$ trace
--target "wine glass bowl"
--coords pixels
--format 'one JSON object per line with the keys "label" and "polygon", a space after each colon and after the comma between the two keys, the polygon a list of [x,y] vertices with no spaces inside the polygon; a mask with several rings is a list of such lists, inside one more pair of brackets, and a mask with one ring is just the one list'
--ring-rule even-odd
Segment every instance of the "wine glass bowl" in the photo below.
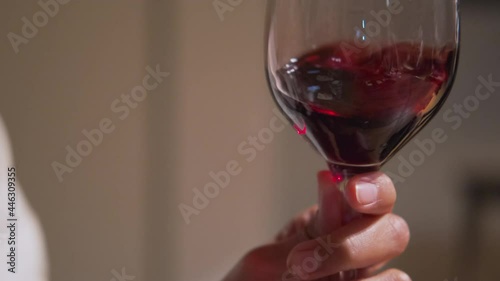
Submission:
{"label": "wine glass bowl", "polygon": [[343,179],[361,172],[377,170],[385,163],[431,120],[442,106],[451,89],[458,61],[459,31],[458,0],[370,0],[270,0],[268,11],[267,69],[269,84],[276,102],[293,125],[305,129],[305,137],[327,161],[332,172],[344,175]]}

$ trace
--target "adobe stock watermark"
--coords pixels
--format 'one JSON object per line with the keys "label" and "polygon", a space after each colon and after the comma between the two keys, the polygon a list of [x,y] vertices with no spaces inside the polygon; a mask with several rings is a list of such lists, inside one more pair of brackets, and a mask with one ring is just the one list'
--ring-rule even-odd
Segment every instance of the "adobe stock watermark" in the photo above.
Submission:
{"label": "adobe stock watermark", "polygon": [[[203,210],[209,206],[210,202],[218,196],[222,190],[229,186],[232,177],[239,175],[243,170],[242,165],[236,160],[231,160],[227,162],[224,170],[216,172],[212,171],[209,174],[211,181],[204,185],[202,189],[196,188],[193,189],[193,196],[190,204],[180,203],[178,207],[183,218],[186,224],[190,224],[192,215],[198,216]],[[422,166],[425,162],[427,158],[432,156],[436,152],[438,145],[443,144],[449,139],[447,132],[444,128],[435,128],[431,133],[431,137],[423,139],[417,138],[412,142],[418,147],[406,157],[400,154],[397,158],[400,162],[397,169],[397,174],[390,171],[385,173],[392,179],[394,183],[403,183],[415,172],[417,167]],[[493,81],[493,76],[491,73],[487,78],[480,76],[478,77],[479,83],[474,94],[466,97],[461,104],[454,104],[452,109],[444,110],[443,117],[444,121],[450,124],[452,130],[458,130],[462,125],[465,119],[470,118],[472,113],[478,110],[481,102],[488,100],[500,85],[500,82]],[[238,145],[237,150],[240,155],[245,157],[246,162],[250,163],[256,159],[258,152],[263,151],[268,144],[272,142],[274,138],[274,134],[283,131],[288,122],[276,108],[273,111],[275,115],[269,122],[269,126],[260,130],[256,136],[249,136],[247,140]],[[280,119],[281,123],[277,123]]]}
{"label": "adobe stock watermark", "polygon": [[38,33],[40,28],[44,27],[49,23],[50,19],[55,17],[59,13],[61,5],[67,4],[72,0],[39,0],[38,3],[41,9],[33,14],[31,19],[22,16],[21,21],[23,24],[20,34],[10,32],[6,35],[15,53],[18,54],[20,50],[19,48],[21,44],[28,44],[30,40],[34,38]]}
{"label": "adobe stock watermark", "polygon": [[212,3],[213,6],[221,22],[225,20],[224,14],[228,12],[232,12],[234,11],[236,7],[240,6],[244,1],[245,0],[214,0]]}
{"label": "adobe stock watermark", "polygon": [[[431,137],[423,139],[416,138],[413,142],[417,148],[410,152],[407,158],[402,155],[397,156],[399,163],[396,174],[389,171],[386,174],[392,179],[394,183],[405,182],[407,178],[411,176],[416,171],[416,167],[422,166],[425,162],[427,158],[432,156],[436,151],[438,146],[445,143],[449,138],[447,132],[450,128],[435,128],[431,133]],[[452,130],[455,131],[462,127],[465,120],[470,118],[480,107],[481,102],[484,102],[491,98],[492,96],[500,86],[500,82],[493,81],[493,75],[489,74],[486,78],[482,76],[477,77],[479,82],[475,89],[474,94],[469,95],[460,103],[452,105],[452,109],[448,109],[443,112],[443,119],[445,123],[450,124]]]}
{"label": "adobe stock watermark", "polygon": [[164,72],[160,70],[160,64],[155,67],[147,66],[145,69],[147,73],[143,78],[141,84],[131,89],[130,93],[121,95],[110,103],[111,116],[103,118],[99,121],[95,128],[89,130],[85,129],[81,131],[82,135],[82,139],[73,146],[69,145],[65,146],[66,156],[63,162],[53,161],[51,165],[59,182],[63,182],[63,176],[67,173],[71,173],[82,163],[84,158],[89,156],[92,152],[94,148],[100,145],[104,141],[105,137],[115,131],[117,122],[127,119],[132,110],[136,109],[149,95],[153,91],[171,74],[168,72]]}
{"label": "adobe stock watermark", "polygon": [[[282,281],[290,281],[309,280],[309,274],[317,271],[323,262],[330,258],[334,254],[335,250],[340,248],[342,244],[336,242],[332,242],[332,235],[327,235],[325,241],[321,236],[315,239],[318,243],[318,245],[313,252],[313,255],[309,257],[305,257],[302,261],[300,265],[293,265],[292,268],[282,274]],[[352,271],[348,272],[355,275],[357,271]],[[349,276],[353,278],[356,278],[356,276]]]}
{"label": "adobe stock watermark", "polygon": [[126,269],[127,268],[123,267],[120,272],[114,269],[110,273],[114,276],[109,280],[112,281],[130,281],[135,280],[136,276],[130,275],[126,273]]}
{"label": "adobe stock watermark", "polygon": [[[182,203],[178,205],[179,210],[184,220],[188,226],[191,222],[192,215],[198,216],[202,210],[206,209],[212,200],[219,196],[220,192],[229,186],[232,178],[242,173],[243,168],[240,162],[236,160],[229,160],[226,164],[224,169],[218,172],[210,171],[208,174],[212,181],[207,183],[201,188],[192,188],[193,196],[190,204]],[[257,157],[259,152],[263,151],[274,139],[276,134],[284,131],[288,122],[279,111],[276,107],[273,111],[273,116],[270,120],[267,127],[260,129],[256,135],[252,135],[238,145],[236,149],[239,155],[244,157],[246,163],[252,163]]]}

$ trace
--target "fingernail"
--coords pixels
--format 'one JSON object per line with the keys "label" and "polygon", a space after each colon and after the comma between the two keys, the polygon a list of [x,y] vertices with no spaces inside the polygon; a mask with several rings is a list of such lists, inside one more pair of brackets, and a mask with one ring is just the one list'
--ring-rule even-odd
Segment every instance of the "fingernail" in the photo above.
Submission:
{"label": "fingernail", "polygon": [[364,182],[362,178],[356,185],[356,197],[358,202],[362,205],[369,205],[374,203],[377,202],[378,196],[378,186],[371,182],[365,181]]}

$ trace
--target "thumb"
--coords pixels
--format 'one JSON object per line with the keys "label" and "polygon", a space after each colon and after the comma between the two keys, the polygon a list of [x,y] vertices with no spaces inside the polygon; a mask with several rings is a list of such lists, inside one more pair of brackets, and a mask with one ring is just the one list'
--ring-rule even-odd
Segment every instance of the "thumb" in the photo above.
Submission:
{"label": "thumb", "polygon": [[317,219],[316,217],[314,228],[311,232],[313,232],[315,236],[319,236],[328,234],[341,227],[342,223],[342,207],[343,194],[338,187],[339,180],[338,180],[332,175],[330,171],[320,171],[317,176],[318,180],[318,208]]}

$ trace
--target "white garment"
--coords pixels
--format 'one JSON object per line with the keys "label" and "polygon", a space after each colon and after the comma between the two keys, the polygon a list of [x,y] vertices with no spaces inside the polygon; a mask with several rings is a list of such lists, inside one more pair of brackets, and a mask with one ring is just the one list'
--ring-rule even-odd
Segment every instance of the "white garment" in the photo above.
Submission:
{"label": "white garment", "polygon": [[21,173],[16,167],[16,187],[15,216],[19,219],[16,223],[16,232],[15,241],[16,252],[15,273],[9,272],[8,255],[12,246],[8,244],[10,233],[7,220],[9,218],[8,201],[8,168],[15,167],[7,131],[2,118],[0,117],[0,281],[48,281],[47,258],[43,234],[37,219],[33,211],[26,200],[17,176]]}

